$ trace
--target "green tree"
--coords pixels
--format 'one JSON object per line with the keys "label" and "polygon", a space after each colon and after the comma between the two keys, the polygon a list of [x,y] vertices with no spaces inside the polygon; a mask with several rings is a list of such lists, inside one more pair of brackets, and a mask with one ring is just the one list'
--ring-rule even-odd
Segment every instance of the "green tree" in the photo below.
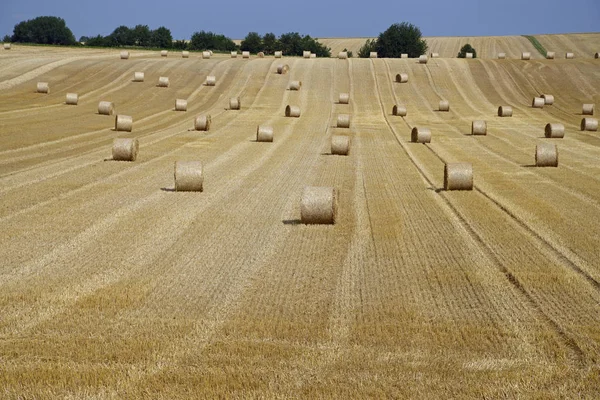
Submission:
{"label": "green tree", "polygon": [[235,44],[231,39],[224,36],[220,34],[218,35],[211,32],[199,31],[201,32],[196,32],[192,35],[191,40],[189,44],[189,48],[193,50],[204,50],[227,51],[235,50],[237,48]]}
{"label": "green tree", "polygon": [[86,46],[97,47],[106,47],[110,46],[107,39],[101,35],[96,35],[98,36],[88,38],[88,39],[85,43]]}
{"label": "green tree", "polygon": [[461,48],[457,56],[459,58],[466,58],[466,53],[471,53],[473,54],[473,58],[477,58],[477,54],[476,49],[471,46],[471,45],[467,43],[463,46]]}
{"label": "green tree", "polygon": [[372,51],[376,51],[377,41],[376,39],[367,39],[365,43],[358,51],[358,57],[363,58],[369,58]]}
{"label": "green tree", "polygon": [[179,50],[185,50],[189,48],[189,47],[188,43],[184,40],[175,40],[172,45],[173,48]]}
{"label": "green tree", "polygon": [[120,47],[123,46],[133,46],[135,43],[135,38],[134,34],[132,30],[126,26],[121,26],[117,27],[106,39],[110,46]]}
{"label": "green tree", "polygon": [[76,44],[75,38],[71,30],[67,27],[64,19],[58,17],[48,16],[42,16],[31,20],[23,21],[15,25],[11,39],[12,42],[20,42],[44,44],[48,44],[71,45]]}
{"label": "green tree", "polygon": [[87,36],[81,36],[78,41],[81,43],[85,43],[91,39]]}
{"label": "green tree", "polygon": [[263,36],[262,41],[262,50],[263,50],[265,54],[270,55],[274,54],[274,53],[277,49],[278,51],[279,43],[275,34],[271,33],[268,33]]}
{"label": "green tree", "polygon": [[263,50],[263,45],[261,36],[256,32],[251,32],[246,35],[246,37],[241,41],[240,48],[243,51],[248,51],[251,53],[257,53]]}
{"label": "green tree", "polygon": [[3,39],[4,44],[5,43],[9,43],[11,40],[11,36],[9,35],[5,35]]}
{"label": "green tree", "polygon": [[331,57],[331,49],[320,43],[308,35],[302,36],[298,33],[292,32],[283,34],[279,37],[280,48],[286,55],[295,56],[301,56],[304,50],[310,51],[320,57]]}
{"label": "green tree", "polygon": [[136,25],[132,30],[133,39],[136,46],[146,47],[150,46],[151,38],[151,32],[148,25]]}
{"label": "green tree", "polygon": [[422,37],[420,29],[414,25],[406,22],[392,24],[386,31],[381,33],[376,41],[375,48],[373,51],[377,51],[379,57],[398,58],[405,52],[409,57],[414,58],[426,53],[428,47],[426,42]]}
{"label": "green tree", "polygon": [[173,47],[173,40],[172,35],[170,30],[166,28],[161,26],[155,30],[151,31],[150,40],[150,46],[160,48],[169,48]]}

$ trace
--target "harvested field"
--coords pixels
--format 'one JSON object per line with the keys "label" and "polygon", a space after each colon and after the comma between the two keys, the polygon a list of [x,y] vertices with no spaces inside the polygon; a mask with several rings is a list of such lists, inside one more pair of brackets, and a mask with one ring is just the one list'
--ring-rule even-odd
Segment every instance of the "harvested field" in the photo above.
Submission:
{"label": "harvested field", "polygon": [[[159,52],[132,50],[126,62],[115,51],[18,46],[0,53],[0,286],[0,397],[15,398],[432,398],[595,398],[600,386],[600,138],[597,132],[580,131],[582,103],[600,104],[600,67],[574,39],[548,46],[559,55],[572,50],[577,58],[546,60],[522,37],[468,38],[479,54],[476,60],[453,59],[466,38],[435,38],[440,56],[420,65],[413,59],[286,58],[290,74],[273,73],[281,62],[273,57],[244,59],[216,53],[209,59],[160,56]],[[305,187],[335,187],[337,203],[336,224],[306,225],[301,222],[301,197]],[[559,167],[535,168],[535,145],[556,140],[543,138],[547,122],[564,125]],[[174,162],[201,161],[203,191],[175,191]],[[444,164],[469,163],[473,168],[473,191],[444,191]],[[137,138],[140,152],[134,162],[109,162],[114,138]],[[136,122],[133,132],[112,131],[114,117],[97,114],[99,101],[108,101]],[[347,156],[331,156],[331,136],[349,135],[353,145]],[[277,139],[265,145],[255,144],[257,125],[272,126]],[[434,138],[430,143],[411,143],[411,129],[429,127]],[[555,105],[533,110],[530,100],[541,93],[555,94]],[[211,115],[210,131],[191,130],[193,117]],[[471,136],[471,123],[479,119],[487,122],[487,136]],[[285,118],[288,103],[302,109],[302,118]],[[510,119],[496,116],[500,105],[510,105],[515,113]],[[351,115],[350,129],[336,128],[339,114]],[[35,94],[35,83],[51,82],[50,94]],[[66,93],[78,93],[78,107],[64,106]],[[174,99],[187,100],[187,112],[173,112]],[[411,111],[404,117],[391,116],[395,103]],[[229,111],[229,99],[242,97],[243,108]],[[341,39],[331,54],[354,49]],[[405,84],[394,83],[398,70],[411,76]],[[451,103],[451,112],[436,111],[441,99]],[[203,85],[208,75],[220,78],[217,87]],[[156,87],[160,75],[169,77],[169,88]],[[131,82],[135,71],[145,72],[145,82]],[[349,93],[350,104],[338,104],[339,93]],[[518,60],[522,51],[532,51],[532,61]],[[302,82],[301,90],[287,90],[293,80]],[[506,60],[496,60],[498,51],[507,53]]]}

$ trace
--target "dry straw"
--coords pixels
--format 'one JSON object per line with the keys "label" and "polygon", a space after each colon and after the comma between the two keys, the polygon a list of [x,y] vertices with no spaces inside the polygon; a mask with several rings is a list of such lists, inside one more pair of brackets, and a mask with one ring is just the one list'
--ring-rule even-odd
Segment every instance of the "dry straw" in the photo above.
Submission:
{"label": "dry straw", "polygon": [[430,129],[426,128],[424,128],[414,127],[411,132],[411,142],[416,143],[430,143],[431,141],[431,133]]}
{"label": "dry straw", "polygon": [[565,54],[565,58],[568,59],[574,59],[574,53],[570,52],[568,52]]}
{"label": "dry straw", "polygon": [[49,84],[46,82],[38,82],[37,85],[37,92],[40,93],[49,94],[50,92]]}
{"label": "dry straw", "polygon": [[211,55],[211,52],[209,51],[203,51],[202,54],[202,58],[205,59],[210,59]]}
{"label": "dry straw", "polygon": [[194,129],[198,131],[208,131],[210,128],[211,122],[211,118],[210,114],[205,114],[207,115],[203,115],[197,116],[194,120]]}
{"label": "dry straw", "polygon": [[182,54],[182,58],[189,58],[190,54],[189,51],[182,51],[181,56]]}
{"label": "dry straw", "polygon": [[264,52],[260,52],[256,54],[258,55],[257,56],[260,58],[264,58],[265,56]]}
{"label": "dry straw", "polygon": [[10,50],[11,48],[11,43],[5,43],[3,44],[4,50]]}
{"label": "dry straw", "polygon": [[114,111],[114,103],[106,101],[100,101],[98,107],[98,114],[103,115],[113,115]]}
{"label": "dry straw", "polygon": [[419,63],[422,64],[426,64],[428,62],[428,58],[427,55],[421,55],[419,58]]}
{"label": "dry straw", "polygon": [[187,111],[187,100],[183,99],[176,99],[175,102],[175,111]]}
{"label": "dry straw", "polygon": [[530,60],[531,58],[531,53],[529,52],[522,52],[521,56],[521,60]]}
{"label": "dry straw", "polygon": [[474,120],[476,121],[472,121],[472,125],[471,134],[474,135],[486,135],[487,133],[487,125],[486,121],[480,120]]}
{"label": "dry straw", "polygon": [[339,104],[349,104],[349,100],[350,98],[348,93],[340,93],[339,96],[339,101],[338,99]]}
{"label": "dry straw", "polygon": [[544,99],[544,104],[547,105],[553,105],[554,101],[554,96],[552,95],[546,94],[542,94],[540,97]]}
{"label": "dry straw", "polygon": [[448,191],[451,190],[473,190],[473,175],[472,164],[468,163],[446,163],[444,169],[444,189]]}
{"label": "dry straw", "polygon": [[123,131],[130,132],[132,131],[133,119],[131,116],[123,115],[116,115],[115,120],[115,131]]}
{"label": "dry straw", "polygon": [[206,86],[215,86],[216,84],[216,77],[214,76],[207,76],[206,81]]}
{"label": "dry straw", "polygon": [[555,144],[547,143],[541,143],[537,145],[536,144],[535,163],[537,167],[558,167],[558,149]]}
{"label": "dry straw", "polygon": [[230,56],[231,54],[231,58],[237,58],[237,53],[238,55],[237,51],[231,51]]}
{"label": "dry straw", "polygon": [[243,51],[242,53],[242,57],[245,59],[249,59],[250,57],[250,52],[248,51]]}
{"label": "dry straw", "polygon": [[430,54],[431,58],[439,58],[439,53],[435,52],[433,52]]}
{"label": "dry straw", "polygon": [[302,85],[301,81],[291,81],[289,86],[289,90],[293,90],[297,91],[300,90],[300,89]]}
{"label": "dry straw", "polygon": [[338,53],[338,59],[347,59],[348,57],[348,52],[346,51],[342,51]]}
{"label": "dry straw", "polygon": [[583,118],[580,125],[581,131],[597,131],[598,129],[598,120],[594,118]]}
{"label": "dry straw", "polygon": [[582,109],[582,115],[594,115],[594,104],[583,104]]}
{"label": "dry straw", "polygon": [[331,140],[331,154],[334,155],[344,155],[344,156],[348,155],[350,147],[350,137],[342,135],[332,135]]}
{"label": "dry straw", "polygon": [[203,166],[201,161],[176,161],[174,165],[174,171],[175,191],[203,191]]}
{"label": "dry straw", "polygon": [[499,53],[498,54],[498,59],[505,59],[506,57],[506,53],[502,52],[501,52]]}
{"label": "dry straw", "polygon": [[473,53],[469,52],[466,53],[466,58],[468,59],[472,59],[473,57]]}
{"label": "dry straw", "polygon": [[564,137],[565,129],[563,124],[555,123],[548,123],[545,127],[545,137],[548,138],[562,138]]}
{"label": "dry straw", "polygon": [[532,107],[535,108],[543,108],[544,104],[545,106],[545,102],[544,98],[540,97],[534,97],[532,101]]}
{"label": "dry straw", "polygon": [[372,58],[378,58],[378,53],[376,52],[370,52],[370,53],[369,57]]}
{"label": "dry straw", "polygon": [[311,56],[311,52],[309,51],[303,51],[303,58],[310,58]]}
{"label": "dry straw", "polygon": [[331,187],[304,187],[301,199],[301,222],[305,224],[334,224],[335,222],[337,211],[337,192],[335,188]]}
{"label": "dry straw", "polygon": [[277,66],[277,73],[280,74],[287,74],[287,73],[289,70],[289,65],[287,64],[281,64]]}
{"label": "dry straw", "polygon": [[337,122],[336,126],[339,128],[349,128],[350,126],[350,115],[346,114],[339,114],[337,118]]}
{"label": "dry straw", "polygon": [[241,104],[240,97],[231,97],[229,101],[229,105],[231,110],[240,110],[241,106]]}
{"label": "dry straw", "polygon": [[130,54],[129,53],[128,51],[121,51],[120,54],[120,58],[123,59],[129,59]]}
{"label": "dry straw", "polygon": [[74,93],[67,93],[66,96],[66,104],[69,105],[77,105],[78,103],[78,94]]}
{"label": "dry straw", "polygon": [[402,53],[400,58],[406,59],[408,58],[408,54],[406,53]]}
{"label": "dry straw", "polygon": [[439,111],[445,112],[449,111],[450,107],[449,105],[449,101],[445,100],[440,100],[439,105]]}
{"label": "dry straw", "polygon": [[113,140],[112,155],[112,159],[116,161],[135,161],[137,157],[139,149],[139,144],[138,139],[130,138],[117,138]]}
{"label": "dry straw", "polygon": [[159,87],[169,87],[169,78],[167,77],[159,77],[158,86]]}
{"label": "dry straw", "polygon": [[546,59],[554,59],[555,57],[555,53],[554,51],[550,51],[546,53]]}
{"label": "dry straw", "polygon": [[160,53],[161,57],[167,57],[168,55],[168,51],[166,50],[162,50]]}
{"label": "dry straw", "polygon": [[282,58],[283,52],[281,51],[275,51],[274,56],[276,58]]}
{"label": "dry straw", "polygon": [[396,75],[396,82],[400,83],[404,83],[408,82],[408,74],[404,73],[400,73]]}
{"label": "dry straw", "polygon": [[256,137],[256,141],[259,142],[273,142],[274,137],[273,128],[270,126],[260,126],[260,124],[257,128]]}
{"label": "dry straw", "polygon": [[512,117],[513,113],[512,107],[508,106],[499,106],[498,111],[498,116],[503,117]]}
{"label": "dry straw", "polygon": [[136,82],[143,82],[145,77],[145,76],[144,72],[135,72],[133,81]]}
{"label": "dry straw", "polygon": [[407,115],[407,111],[406,106],[402,105],[394,105],[392,110],[392,114],[395,116],[399,116],[403,117]]}
{"label": "dry straw", "polygon": [[301,113],[300,108],[299,106],[295,106],[287,105],[285,111],[285,116],[288,117],[293,117],[297,118],[300,117]]}

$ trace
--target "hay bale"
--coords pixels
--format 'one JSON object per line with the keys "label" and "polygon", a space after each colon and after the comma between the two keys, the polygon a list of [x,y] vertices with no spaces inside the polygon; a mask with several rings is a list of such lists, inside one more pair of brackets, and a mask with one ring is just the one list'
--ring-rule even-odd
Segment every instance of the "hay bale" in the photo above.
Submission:
{"label": "hay bale", "polygon": [[131,116],[123,115],[116,115],[115,120],[115,131],[122,131],[131,132],[132,130],[133,119]]}
{"label": "hay bale", "polygon": [[187,100],[183,99],[176,99],[175,104],[175,111],[187,111]]}
{"label": "hay bale", "polygon": [[446,163],[444,169],[444,189],[448,191],[451,190],[473,190],[473,175],[472,164],[468,163]]}
{"label": "hay bale", "polygon": [[337,118],[337,122],[336,126],[339,128],[349,128],[350,126],[350,115],[346,114],[339,114]]}
{"label": "hay bale", "polygon": [[203,166],[201,161],[176,161],[174,164],[174,171],[175,191],[196,191],[203,192]]}
{"label": "hay bale", "polygon": [[552,95],[547,94],[543,94],[540,96],[543,100],[544,98],[544,104],[547,105],[553,105],[554,101],[554,96]]}
{"label": "hay bale", "polygon": [[349,104],[349,94],[347,93],[340,93],[339,96],[339,101],[338,99],[339,104]]}
{"label": "hay bale", "polygon": [[207,115],[203,115],[197,116],[194,120],[194,129],[198,131],[207,131],[210,129],[211,121],[211,115],[209,114],[205,114]]}
{"label": "hay bale", "polygon": [[145,77],[145,73],[143,72],[135,72],[133,81],[136,82],[143,82]]}
{"label": "hay bale", "polygon": [[3,46],[4,50],[10,50],[11,48],[11,43],[4,43]]}
{"label": "hay bale", "polygon": [[414,127],[411,132],[411,142],[416,143],[430,143],[431,141],[431,133],[430,129],[426,128],[424,128]]}
{"label": "hay bale", "polygon": [[167,77],[159,77],[158,86],[159,87],[169,87],[169,78]]}
{"label": "hay bale", "polygon": [[216,77],[214,76],[207,76],[206,81],[206,86],[215,86],[216,84]]}
{"label": "hay bale", "polygon": [[350,147],[350,137],[342,135],[332,135],[331,140],[331,154],[334,155],[344,155],[344,156],[348,155]]}
{"label": "hay bale", "polygon": [[440,100],[439,105],[439,111],[444,112],[448,112],[450,108],[449,103],[449,101],[445,100]]}
{"label": "hay bale", "polygon": [[289,65],[287,64],[281,64],[277,66],[277,73],[280,74],[286,74],[289,70]]}
{"label": "hay bale", "polygon": [[209,50],[210,55],[212,58],[213,54],[213,51],[211,50]]}
{"label": "hay bale", "polygon": [[182,54],[182,58],[189,58],[190,54],[189,51],[182,51],[181,56]]}
{"label": "hay bale", "polygon": [[408,74],[404,73],[400,73],[396,75],[396,82],[400,83],[404,83],[408,82]]}
{"label": "hay bale", "polygon": [[316,56],[317,58],[316,53],[311,53],[310,56],[310,58],[316,58]]}
{"label": "hay bale", "polygon": [[202,54],[202,59],[210,59],[211,55],[211,52],[209,51],[203,51]]}
{"label": "hay bale", "polygon": [[406,59],[408,58],[408,54],[406,53],[402,53],[400,58]]}
{"label": "hay bale", "polygon": [[567,59],[574,59],[574,53],[570,52],[566,52],[565,57]]}
{"label": "hay bale", "polygon": [[598,129],[598,120],[594,118],[583,118],[581,121],[580,128],[581,126],[581,131],[597,131]]}
{"label": "hay bale", "polygon": [[474,135],[486,135],[487,133],[487,125],[486,121],[480,120],[474,120],[476,121],[472,121],[472,125],[471,134]]}
{"label": "hay bale", "polygon": [[245,59],[249,59],[250,57],[250,52],[248,51],[243,51],[242,53],[242,57]]}
{"label": "hay bale", "polygon": [[564,137],[565,129],[563,124],[555,123],[548,123],[545,127],[545,137],[548,138],[562,138]]}
{"label": "hay bale", "polygon": [[468,59],[472,59],[473,57],[473,53],[469,52],[466,53],[466,58]]}
{"label": "hay bale", "polygon": [[49,84],[46,82],[39,82],[38,81],[36,90],[38,94],[39,93],[49,94],[50,92]]}
{"label": "hay bale", "polygon": [[120,58],[123,59],[129,59],[130,55],[131,54],[127,51],[121,51],[120,54]]}
{"label": "hay bale", "polygon": [[393,107],[392,114],[395,116],[401,116],[403,117],[407,115],[407,111],[406,106],[402,105],[394,105]]}
{"label": "hay bale", "polygon": [[238,55],[237,51],[232,51],[230,52],[231,58],[237,58],[237,53]]}
{"label": "hay bale", "polygon": [[113,140],[112,155],[112,159],[116,161],[135,161],[137,157],[139,149],[139,144],[138,139],[132,138],[117,138]]}
{"label": "hay bale", "polygon": [[558,147],[554,144],[544,142],[537,145],[536,144],[535,163],[537,167],[558,167]]}
{"label": "hay bale", "polygon": [[378,56],[377,52],[370,52],[370,53],[369,57],[372,58],[378,58]]}
{"label": "hay bale", "polygon": [[303,51],[303,58],[310,58],[311,56],[311,52],[309,51]]}
{"label": "hay bale", "polygon": [[300,90],[300,89],[302,85],[301,81],[291,81],[289,86],[289,90],[296,90],[294,91]]}
{"label": "hay bale", "polygon": [[555,57],[555,52],[553,51],[548,51],[546,55],[546,59],[554,59]]}
{"label": "hay bale", "polygon": [[288,117],[292,117],[296,118],[300,117],[301,114],[299,106],[295,106],[287,105],[285,111],[285,116]]}
{"label": "hay bale", "polygon": [[274,57],[277,58],[282,58],[283,52],[281,51],[275,51],[274,53]]}
{"label": "hay bale", "polygon": [[337,213],[337,190],[332,187],[304,187],[301,199],[301,222],[304,224],[334,224]]}
{"label": "hay bale", "polygon": [[166,50],[161,50],[160,54],[162,58],[163,57],[167,57],[168,55],[168,51]]}
{"label": "hay bale", "polygon": [[338,53],[338,59],[348,59],[348,52],[346,51],[342,51]]}
{"label": "hay bale", "polygon": [[532,108],[543,108],[545,101],[542,97],[534,97],[532,101]]}
{"label": "hay bale", "polygon": [[439,58],[439,53],[436,52],[432,52],[430,55],[431,58]]}
{"label": "hay bale", "polygon": [[498,59],[504,59],[506,58],[506,54],[504,52],[500,52],[499,54],[498,52]]}
{"label": "hay bale", "polygon": [[265,56],[264,52],[260,52],[256,54],[258,55],[257,56],[260,58],[264,58]]}
{"label": "hay bale", "polygon": [[98,114],[103,115],[113,115],[114,111],[114,103],[106,101],[100,101],[98,107]]}
{"label": "hay bale", "polygon": [[260,124],[257,128],[256,139],[257,142],[273,142],[274,135],[273,132],[273,128],[270,126],[260,126]]}
{"label": "hay bale", "polygon": [[78,103],[78,94],[74,93],[67,93],[66,96],[66,104],[69,105],[77,105]]}
{"label": "hay bale", "polygon": [[594,115],[594,104],[583,104],[582,109],[582,115]]}
{"label": "hay bale", "polygon": [[522,52],[521,56],[521,60],[530,60],[531,58],[531,53],[529,52]]}
{"label": "hay bale", "polygon": [[513,113],[512,107],[508,106],[500,106],[498,109],[498,116],[503,117],[512,117]]}
{"label": "hay bale", "polygon": [[426,64],[428,62],[428,58],[427,55],[421,55],[419,58],[419,63],[422,64]]}
{"label": "hay bale", "polygon": [[229,101],[229,105],[231,110],[240,110],[241,108],[241,104],[240,97],[231,97]]}

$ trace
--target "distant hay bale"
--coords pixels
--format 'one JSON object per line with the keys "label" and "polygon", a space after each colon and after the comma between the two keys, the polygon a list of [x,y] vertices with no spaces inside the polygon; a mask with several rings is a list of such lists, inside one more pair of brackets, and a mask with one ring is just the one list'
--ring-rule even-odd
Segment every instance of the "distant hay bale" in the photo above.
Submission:
{"label": "distant hay bale", "polygon": [[336,126],[339,128],[349,128],[350,126],[350,115],[346,114],[339,114],[337,118],[337,122]]}
{"label": "distant hay bale", "polygon": [[543,108],[543,107],[545,104],[545,100],[541,97],[534,97],[532,101],[532,108]]}
{"label": "distant hay bale", "polygon": [[574,59],[574,53],[570,52],[568,52],[565,54],[565,58],[568,59]]}
{"label": "distant hay bale", "polygon": [[67,93],[66,96],[66,104],[69,105],[77,105],[78,103],[78,94],[74,93]]}
{"label": "distant hay bale", "polygon": [[553,51],[548,51],[546,55],[546,59],[554,59],[555,57],[555,52]]}
{"label": "distant hay bale", "polygon": [[260,126],[260,124],[257,128],[256,139],[257,142],[273,142],[274,133],[273,132],[273,128],[270,126]]}
{"label": "distant hay bale", "polygon": [[285,116],[288,117],[292,117],[296,118],[300,117],[301,114],[299,106],[295,106],[287,105],[285,111]]}
{"label": "distant hay bale", "polygon": [[476,121],[472,121],[472,125],[471,134],[474,135],[486,135],[487,133],[487,125],[486,121],[480,120],[474,120]]}
{"label": "distant hay bale", "polygon": [[349,100],[350,98],[348,93],[340,93],[339,96],[339,101],[338,99],[339,104],[349,104]]}
{"label": "distant hay bale", "polygon": [[159,87],[169,87],[169,78],[167,77],[159,77],[158,86]]}
{"label": "distant hay bale", "polygon": [[174,164],[174,171],[175,191],[194,191],[203,192],[203,166],[201,161],[176,161]]}
{"label": "distant hay bale", "polygon": [[473,190],[473,175],[472,164],[468,163],[446,163],[444,169],[444,188],[446,191],[455,190]]}
{"label": "distant hay bale", "polygon": [[296,91],[300,90],[300,89],[302,85],[301,81],[291,81],[289,86],[289,90],[293,90]]}
{"label": "distant hay bale", "polygon": [[376,52],[370,52],[370,53],[369,57],[372,58],[378,58],[378,53]]}
{"label": "distant hay bale", "polygon": [[426,128],[424,128],[414,127],[411,132],[411,142],[416,143],[430,143],[431,141],[431,133],[430,129]]}
{"label": "distant hay bale", "polygon": [[545,137],[548,138],[562,138],[564,137],[565,129],[563,124],[555,123],[548,123],[545,127]]}
{"label": "distant hay bale", "polygon": [[404,83],[408,82],[408,74],[406,73],[400,73],[396,75],[396,82],[400,83]]}
{"label": "distant hay bale", "polygon": [[162,58],[163,57],[167,57],[168,55],[168,51],[166,50],[161,50],[160,54]]}
{"label": "distant hay bale", "polygon": [[348,136],[340,135],[332,135],[331,140],[331,155],[348,155],[350,147],[350,139]]}
{"label": "distant hay bale", "polygon": [[466,53],[466,58],[468,59],[472,59],[473,57],[473,53],[469,52]]}
{"label": "distant hay bale", "polygon": [[316,58],[316,56],[317,58],[316,53],[311,53],[310,56],[310,58]]}
{"label": "distant hay bale", "polygon": [[433,52],[430,54],[431,58],[439,58],[439,53],[435,52]]}
{"label": "distant hay bale", "polygon": [[130,132],[132,131],[133,119],[131,116],[123,115],[116,115],[115,120],[115,131],[123,131]]}
{"label": "distant hay bale", "polygon": [[11,43],[4,43],[3,46],[4,50],[10,50],[11,48]]}
{"label": "distant hay bale", "polygon": [[535,159],[535,163],[537,167],[558,167],[558,147],[554,144],[543,142],[545,143],[539,143],[536,147]]}
{"label": "distant hay bale", "polygon": [[531,53],[529,52],[522,52],[521,56],[521,60],[530,60],[531,58]]}
{"label": "distant hay bale", "polygon": [[336,219],[337,211],[337,190],[332,187],[304,187],[301,199],[301,222],[304,224],[334,224]]}
{"label": "distant hay bale", "polygon": [[100,101],[98,107],[98,114],[103,115],[113,115],[114,111],[114,103],[106,101]]}
{"label": "distant hay bale", "polygon": [[402,105],[394,105],[393,107],[392,114],[395,116],[399,116],[403,117],[407,115],[407,110],[406,106]]}
{"label": "distant hay bale", "polygon": [[212,58],[213,54],[213,51],[211,50],[209,50],[210,55]]}
{"label": "distant hay bale", "polygon": [[498,54],[498,59],[505,59],[506,57],[506,53],[502,52],[501,52],[499,53]]}
{"label": "distant hay bale", "polygon": [[260,58],[264,58],[265,56],[264,52],[260,52],[256,54],[258,55],[257,56]]}
{"label": "distant hay bale", "polygon": [[498,116],[503,117],[512,117],[513,113],[512,107],[508,106],[499,106],[498,111]]}
{"label": "distant hay bale", "polygon": [[138,139],[132,138],[115,138],[113,142],[112,151],[112,159],[116,161],[135,161],[137,157],[139,149],[139,144]]}
{"label": "distant hay bale", "polygon": [[36,90],[38,94],[39,93],[49,94],[50,92],[49,84],[46,82],[39,82],[38,81]]}
{"label": "distant hay bale", "polygon": [[121,51],[120,54],[120,58],[123,59],[129,59],[130,55],[129,51]]}
{"label": "distant hay bale", "polygon": [[552,95],[547,94],[543,94],[540,96],[543,100],[544,98],[544,104],[547,105],[553,105],[554,101],[554,96]]}
{"label": "distant hay bale", "polygon": [[249,59],[250,57],[250,52],[248,51],[243,51],[242,53],[242,57],[245,59]]}
{"label": "distant hay bale", "polygon": [[347,59],[348,57],[348,52],[346,51],[342,51],[338,53],[338,59]]}
{"label": "distant hay bale", "polygon": [[449,111],[450,107],[449,105],[449,101],[445,100],[440,100],[439,105],[439,111],[445,112]]}
{"label": "distant hay bale", "polygon": [[311,56],[311,52],[309,51],[303,51],[303,58],[310,58]]}
{"label": "distant hay bale", "polygon": [[289,70],[289,65],[287,64],[281,64],[277,66],[277,73],[280,74],[286,74]]}
{"label": "distant hay bale", "polygon": [[145,77],[145,73],[143,72],[135,72],[133,81],[136,82],[143,82]]}
{"label": "distant hay bale", "polygon": [[207,115],[203,115],[197,116],[194,120],[194,129],[198,131],[207,131],[210,129],[211,121],[211,115],[209,114],[205,114]]}
{"label": "distant hay bale", "polygon": [[231,97],[229,101],[229,105],[231,110],[240,110],[241,106],[241,104],[240,97]]}
{"label": "distant hay bale", "polygon": [[277,58],[282,58],[283,52],[281,51],[275,51],[274,53],[274,57]]}
{"label": "distant hay bale", "polygon": [[183,99],[176,99],[175,104],[175,111],[187,111],[187,100]]}
{"label": "distant hay bale", "polygon": [[238,53],[236,52],[238,51],[231,51],[230,56],[231,54],[231,58],[237,58]]}
{"label": "distant hay bale", "polygon": [[580,125],[581,131],[597,131],[598,129],[598,120],[594,118],[583,118]]}
{"label": "distant hay bale", "polygon": [[215,86],[216,84],[216,77],[211,75],[212,76],[207,76],[206,81],[206,86]]}
{"label": "distant hay bale", "polygon": [[582,115],[594,115],[594,104],[583,104],[582,109]]}
{"label": "distant hay bale", "polygon": [[406,53],[402,53],[400,58],[404,58],[404,59],[408,58],[408,54]]}
{"label": "distant hay bale", "polygon": [[182,51],[181,56],[182,54],[182,58],[189,58],[190,54],[189,51]]}
{"label": "distant hay bale", "polygon": [[210,59],[211,55],[211,52],[209,51],[203,51],[202,54],[202,58],[205,59]]}
{"label": "distant hay bale", "polygon": [[419,63],[422,64],[426,64],[428,62],[428,58],[427,55],[421,55],[419,58]]}

